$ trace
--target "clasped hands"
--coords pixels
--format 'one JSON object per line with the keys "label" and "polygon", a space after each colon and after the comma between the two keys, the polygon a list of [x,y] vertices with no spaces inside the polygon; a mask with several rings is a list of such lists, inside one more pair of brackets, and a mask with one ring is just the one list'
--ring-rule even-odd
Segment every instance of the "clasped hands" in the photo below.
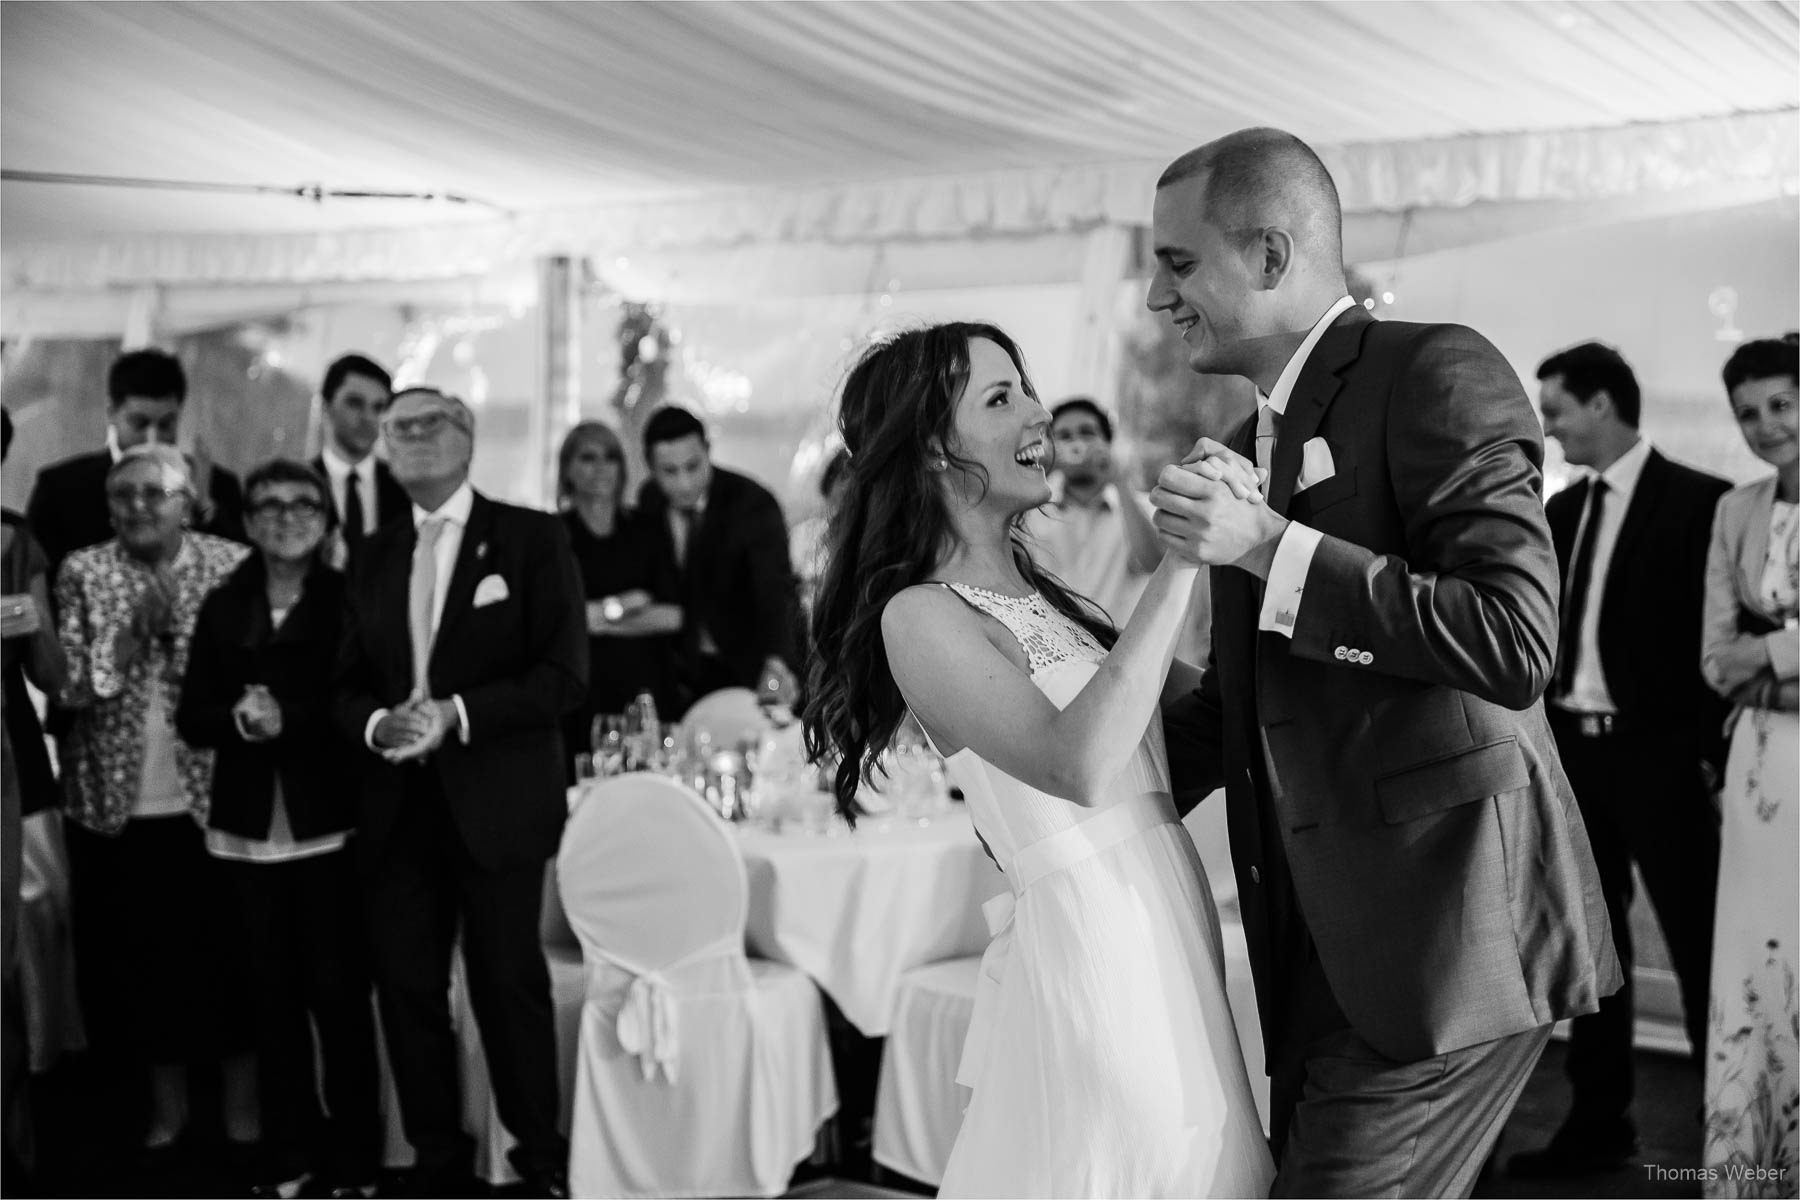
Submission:
{"label": "clasped hands", "polygon": [[281,735],[283,727],[282,713],[279,704],[264,684],[249,684],[231,711],[240,734],[247,742],[258,743],[274,740]]}
{"label": "clasped hands", "polygon": [[1189,562],[1205,565],[1234,565],[1266,579],[1279,540],[1289,521],[1267,508],[1262,492],[1268,474],[1228,447],[1210,438],[1202,438],[1182,464],[1164,467],[1150,496],[1154,525],[1165,550]]}
{"label": "clasped hands", "polygon": [[449,700],[436,700],[417,694],[386,712],[376,724],[371,737],[377,752],[391,764],[421,760],[439,747],[451,731],[457,727],[459,720],[455,704]]}

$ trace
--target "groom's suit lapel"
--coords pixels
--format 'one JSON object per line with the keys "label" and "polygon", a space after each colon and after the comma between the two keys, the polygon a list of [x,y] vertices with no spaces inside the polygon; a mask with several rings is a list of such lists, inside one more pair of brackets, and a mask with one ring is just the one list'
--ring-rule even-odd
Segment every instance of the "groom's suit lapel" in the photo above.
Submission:
{"label": "groom's suit lapel", "polygon": [[1269,508],[1284,517],[1295,492],[1302,461],[1304,445],[1316,435],[1325,414],[1345,384],[1344,376],[1360,356],[1363,337],[1375,321],[1358,307],[1345,312],[1323,334],[1310,355],[1289,398],[1271,464],[1268,497]]}

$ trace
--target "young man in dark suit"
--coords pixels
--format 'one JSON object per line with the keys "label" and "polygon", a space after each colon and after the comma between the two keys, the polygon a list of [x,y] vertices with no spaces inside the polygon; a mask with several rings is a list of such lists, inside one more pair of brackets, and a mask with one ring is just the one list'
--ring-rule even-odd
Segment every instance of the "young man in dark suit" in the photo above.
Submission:
{"label": "young man in dark suit", "polygon": [[347,354],[330,364],[319,389],[325,428],[324,446],[311,465],[329,480],[332,502],[339,519],[331,551],[332,564],[342,569],[370,533],[410,511],[410,501],[387,467],[374,453],[379,436],[380,421],[391,400],[392,381],[388,371],[362,354]]}
{"label": "young man in dark suit", "polygon": [[1696,1058],[1704,1052],[1713,923],[1720,839],[1709,791],[1723,757],[1724,701],[1707,685],[1699,669],[1704,575],[1715,506],[1730,485],[1725,480],[1671,461],[1639,434],[1641,391],[1632,369],[1613,348],[1591,341],[1550,356],[1538,368],[1544,425],[1583,477],[1546,505],[1563,586],[1556,672],[1547,698],[1550,722],[1590,833],[1626,985],[1573,1025],[1566,1065],[1573,1093],[1568,1117],[1547,1147],[1514,1156],[1509,1169],[1518,1176],[1564,1176],[1623,1167],[1639,1148],[1630,1109],[1634,1090],[1631,908],[1634,861],[1642,874],[1679,981],[1687,1030]]}
{"label": "young man in dark suit", "polygon": [[[110,366],[108,377],[108,446],[102,450],[66,459],[40,471],[27,506],[27,517],[49,560],[52,580],[63,558],[75,550],[109,540],[114,534],[104,490],[106,476],[122,452],[145,442],[174,445],[188,384],[177,358],[159,350],[147,349],[124,353]],[[201,530],[243,542],[242,491],[238,477],[222,467],[209,464],[197,474],[208,476],[197,524]]]}
{"label": "young man in dark suit", "polygon": [[719,688],[744,687],[756,690],[762,698],[787,702],[793,699],[800,621],[797,590],[790,561],[786,521],[774,496],[755,481],[712,464],[704,426],[691,412],[671,406],[653,412],[644,426],[643,441],[651,476],[640,491],[639,512],[664,555],[676,565],[684,623],[679,644],[677,670],[685,706]]}
{"label": "young man in dark suit", "polygon": [[531,1195],[567,1196],[567,1144],[558,1131],[559,1095],[550,982],[538,931],[545,862],[557,849],[566,813],[562,716],[579,704],[586,690],[587,647],[581,586],[563,524],[549,514],[491,501],[468,484],[475,421],[463,402],[431,389],[415,388],[398,394],[382,423],[395,476],[411,497],[412,514],[371,534],[351,576],[336,686],[336,717],[341,730],[362,747],[361,812],[356,841],[365,872],[374,973],[407,1136],[416,1151],[415,1195],[467,1195],[473,1144],[463,1129],[448,995],[452,952],[460,929],[471,994],[501,1120],[519,1143],[510,1156]]}
{"label": "young man in dark suit", "polygon": [[[1165,469],[1151,500],[1168,551],[1212,566],[1212,657],[1199,689],[1167,716],[1177,797],[1189,805],[1221,784],[1272,1080],[1271,1119],[1279,1195],[1467,1195],[1559,1018],[1591,1012],[1619,980],[1592,854],[1539,699],[1551,673],[1556,627],[1556,565],[1541,500],[1542,433],[1516,376],[1492,345],[1465,327],[1375,321],[1346,295],[1337,189],[1311,148],[1277,129],[1236,132],[1176,160],[1158,182],[1153,219],[1156,267],[1146,303],[1180,327],[1193,370],[1251,378],[1263,402],[1226,445],[1204,439],[1190,464]],[[1226,485],[1265,472],[1266,494]]]}

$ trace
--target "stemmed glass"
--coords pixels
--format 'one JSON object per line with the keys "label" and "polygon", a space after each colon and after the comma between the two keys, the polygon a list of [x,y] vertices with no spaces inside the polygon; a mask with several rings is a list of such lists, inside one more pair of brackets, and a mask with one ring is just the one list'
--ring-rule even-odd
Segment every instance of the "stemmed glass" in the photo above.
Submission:
{"label": "stemmed glass", "polygon": [[590,731],[594,769],[598,777],[607,778],[623,773],[626,769],[627,745],[625,716],[617,714],[602,714],[594,717]]}

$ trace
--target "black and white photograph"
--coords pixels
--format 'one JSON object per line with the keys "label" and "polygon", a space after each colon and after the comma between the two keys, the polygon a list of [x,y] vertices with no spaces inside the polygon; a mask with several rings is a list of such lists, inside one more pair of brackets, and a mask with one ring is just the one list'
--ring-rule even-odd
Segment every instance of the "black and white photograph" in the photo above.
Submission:
{"label": "black and white photograph", "polygon": [[0,0],[0,1197],[737,1198],[1800,1197],[1800,0]]}

